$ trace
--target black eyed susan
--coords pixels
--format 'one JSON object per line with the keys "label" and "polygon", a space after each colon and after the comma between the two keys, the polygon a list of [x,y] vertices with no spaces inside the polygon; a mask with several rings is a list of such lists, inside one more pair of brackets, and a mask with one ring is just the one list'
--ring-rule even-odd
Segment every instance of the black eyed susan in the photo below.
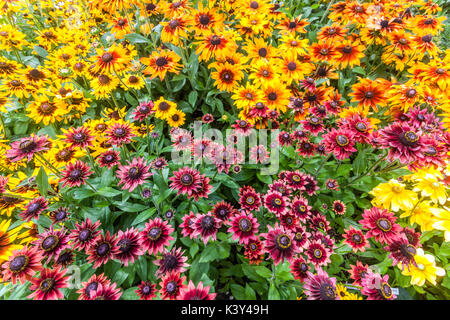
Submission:
{"label": "black eyed susan", "polygon": [[143,73],[150,76],[150,80],[158,77],[163,80],[168,72],[178,74],[182,66],[179,62],[182,59],[173,51],[169,50],[153,51],[150,57],[141,57],[140,62],[147,66]]}
{"label": "black eyed susan", "polygon": [[12,95],[20,99],[23,98],[27,98],[29,97],[31,93],[35,92],[35,89],[31,86],[27,84],[22,80],[19,79],[21,78],[15,78],[13,79],[8,81],[4,81],[0,86],[0,91],[8,92]]}
{"label": "black eyed susan", "polygon": [[121,74],[129,66],[130,58],[125,49],[121,46],[114,44],[108,49],[103,49],[97,50],[97,53],[95,65],[92,71],[97,72],[112,74],[115,72]]}
{"label": "black eyed susan", "polygon": [[280,52],[292,51],[300,55],[308,53],[307,52],[306,48],[307,50],[309,40],[307,39],[303,39],[293,34],[288,33],[282,36],[281,40],[281,44],[277,47]]}
{"label": "black eyed susan", "polygon": [[292,34],[299,33],[305,33],[307,32],[305,28],[310,23],[300,17],[299,17],[292,19],[288,19],[288,18],[280,22],[275,28],[281,30],[282,33],[294,33]]}
{"label": "black eyed susan", "polygon": [[172,127],[178,127],[182,126],[185,122],[185,113],[177,109],[175,109],[172,114],[167,117],[166,120],[168,124]]}
{"label": "black eyed susan", "polygon": [[114,34],[117,39],[122,39],[128,34],[132,32],[132,28],[129,23],[128,19],[124,17],[120,17],[118,18],[113,20],[112,23],[111,33]]}
{"label": "black eyed susan", "polygon": [[52,46],[56,46],[61,42],[62,38],[61,32],[59,32],[54,28],[49,28],[41,30],[38,33],[37,39],[39,44],[48,49],[52,48]]}
{"label": "black eyed susan", "polygon": [[444,29],[442,22],[447,18],[444,16],[439,17],[431,16],[418,15],[413,19],[411,19],[410,27],[415,34],[424,35],[429,34],[436,35]]}
{"label": "black eyed susan", "polygon": [[282,75],[287,84],[291,84],[292,82],[299,81],[304,78],[304,75],[310,73],[311,69],[311,65],[307,63],[303,63],[297,59],[298,55],[293,52],[287,52],[281,56],[281,58],[278,63]]}
{"label": "black eyed susan", "polygon": [[336,41],[338,43],[346,38],[347,29],[343,27],[339,24],[338,23],[334,23],[330,26],[326,26],[322,27],[320,31],[317,35],[317,38],[319,42],[321,41],[332,42]]}
{"label": "black eyed susan", "polygon": [[155,113],[155,117],[161,119],[166,119],[172,115],[175,112],[176,108],[176,103],[167,100],[162,97],[160,97],[154,104],[154,105],[153,109]]}
{"label": "black eyed susan", "polygon": [[290,99],[290,92],[285,87],[281,85],[280,78],[278,81],[274,81],[273,84],[269,85],[263,89],[264,97],[264,102],[269,109],[285,113],[290,102],[289,97]]}
{"label": "black eyed susan", "polygon": [[241,69],[239,65],[233,65],[226,63],[216,67],[216,71],[211,73],[211,78],[215,80],[215,84],[218,89],[222,91],[226,91],[231,92],[235,89],[244,76],[244,74]]}
{"label": "black eyed susan", "polygon": [[37,124],[41,123],[46,126],[52,123],[61,121],[62,116],[66,113],[66,110],[58,108],[59,107],[46,96],[38,96],[37,99],[33,100],[27,107],[28,116],[34,120]]}
{"label": "black eyed susan", "polygon": [[361,79],[359,83],[354,84],[352,87],[352,92],[348,95],[352,97],[352,101],[358,102],[363,108],[368,110],[371,106],[374,110],[378,110],[378,105],[383,106],[386,104],[386,100],[385,93],[377,81],[375,81],[368,79]]}
{"label": "black eyed susan", "polygon": [[328,62],[333,63],[338,55],[338,53],[335,46],[329,43],[325,42],[326,43],[315,43],[310,46],[310,48],[311,60],[315,62]]}
{"label": "black eyed susan", "polygon": [[234,91],[232,98],[234,101],[235,106],[239,109],[247,110],[251,107],[255,105],[263,99],[263,95],[261,91],[255,86],[248,82],[245,86],[238,86]]}
{"label": "black eyed susan", "polygon": [[161,33],[161,42],[171,43],[176,46],[180,45],[182,40],[188,38],[188,29],[193,25],[193,21],[190,15],[181,15],[171,18],[171,20],[159,23],[163,26]]}
{"label": "black eyed susan", "polygon": [[270,85],[275,81],[279,79],[279,75],[278,66],[275,59],[269,60],[259,60],[251,66],[251,72],[248,79],[252,80],[255,85],[259,87],[264,86]]}
{"label": "black eyed susan", "polygon": [[0,26],[0,50],[7,51],[22,50],[28,43],[26,40],[26,35],[17,29],[8,24]]}
{"label": "black eyed susan", "polygon": [[238,16],[241,17],[245,16],[263,14],[269,12],[270,8],[270,4],[268,0],[238,0],[236,6]]}
{"label": "black eyed susan", "polygon": [[219,58],[227,55],[234,51],[237,47],[234,34],[227,31],[218,33],[210,33],[203,36],[197,41],[198,46],[195,53],[199,55],[199,61],[208,61],[212,58]]}
{"label": "black eyed susan", "polygon": [[359,66],[360,64],[360,60],[365,56],[364,54],[365,46],[356,42],[348,41],[342,41],[336,48],[338,55],[335,60],[341,68],[345,68],[348,66],[352,67],[356,65]]}
{"label": "black eyed susan", "polygon": [[171,18],[179,16],[183,14],[187,14],[192,7],[192,4],[187,0],[183,0],[179,1],[175,0],[175,1],[168,2],[170,1],[165,1],[161,3],[163,5],[163,9],[162,9],[164,14],[167,18]]}
{"label": "black eyed susan", "polygon": [[243,48],[247,53],[247,57],[250,59],[268,59],[268,60],[278,56],[278,50],[274,47],[271,45],[266,43],[266,41],[262,38],[254,38],[253,41],[249,41],[247,45]]}
{"label": "black eyed susan", "polygon": [[118,77],[112,75],[100,74],[99,76],[95,78],[91,81],[91,85],[94,90],[94,94],[97,99],[102,98],[106,98],[113,90],[117,88],[120,82],[119,78],[116,78]]}
{"label": "black eyed susan", "polygon": [[407,33],[403,30],[399,30],[399,31],[389,34],[389,38],[391,42],[391,44],[387,49],[385,52],[388,51],[395,52],[401,54],[412,54],[413,50],[413,46],[411,34]]}
{"label": "black eyed susan", "polygon": [[202,34],[210,33],[213,29],[218,31],[223,29],[224,25],[224,21],[225,19],[223,15],[216,10],[216,8],[209,8],[206,6],[204,6],[202,2],[198,2],[198,8],[192,10],[191,15],[193,15],[193,19],[194,23],[193,28],[197,35]]}
{"label": "black eyed susan", "polygon": [[142,89],[145,85],[145,83],[144,79],[140,76],[136,74],[128,74],[130,75],[126,75],[122,80],[123,82],[122,86],[124,90],[126,90],[133,89],[138,90]]}
{"label": "black eyed susan", "polygon": [[0,57],[0,75],[3,79],[4,78],[14,75],[19,69],[20,68],[17,62],[12,60],[9,60],[3,57]]}

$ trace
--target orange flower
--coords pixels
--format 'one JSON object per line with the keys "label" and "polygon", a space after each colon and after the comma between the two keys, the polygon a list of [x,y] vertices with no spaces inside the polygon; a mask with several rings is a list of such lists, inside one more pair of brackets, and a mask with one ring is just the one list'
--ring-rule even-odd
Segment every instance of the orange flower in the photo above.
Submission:
{"label": "orange flower", "polygon": [[384,106],[386,103],[386,98],[384,92],[380,86],[380,82],[375,80],[375,81],[365,78],[366,79],[361,79],[359,83],[354,84],[352,87],[353,92],[348,95],[352,97],[352,101],[355,101],[365,109],[368,110],[371,106],[374,110],[378,110],[377,105]]}

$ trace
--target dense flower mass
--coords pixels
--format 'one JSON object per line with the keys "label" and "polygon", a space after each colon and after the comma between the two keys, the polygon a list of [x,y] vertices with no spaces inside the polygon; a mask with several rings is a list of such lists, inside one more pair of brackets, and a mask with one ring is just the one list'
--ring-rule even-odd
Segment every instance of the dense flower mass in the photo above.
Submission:
{"label": "dense flower mass", "polygon": [[303,1],[251,0],[167,0],[155,1],[115,0],[7,1],[0,4],[0,299],[159,300],[270,300],[342,300],[449,299],[450,183],[450,93],[449,5],[439,0],[344,0]]}

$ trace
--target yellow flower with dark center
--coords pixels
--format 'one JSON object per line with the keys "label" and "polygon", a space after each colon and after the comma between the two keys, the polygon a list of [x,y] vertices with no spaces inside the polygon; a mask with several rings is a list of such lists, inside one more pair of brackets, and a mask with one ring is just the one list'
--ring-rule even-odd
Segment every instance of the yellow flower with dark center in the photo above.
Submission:
{"label": "yellow flower with dark center", "polygon": [[305,54],[307,53],[307,49],[309,40],[307,39],[303,39],[293,34],[290,33],[283,35],[281,39],[281,43],[278,47],[278,51],[283,52],[292,51],[300,55]]}
{"label": "yellow flower with dark center", "polygon": [[46,96],[39,96],[34,100],[27,106],[27,112],[29,113],[29,117],[33,119],[37,124],[42,123],[46,126],[52,123],[58,122],[62,120],[62,116],[68,112],[64,109],[58,108],[59,107]]}
{"label": "yellow flower with dark center", "polygon": [[112,74],[115,72],[121,75],[129,65],[131,58],[129,54],[127,53],[125,48],[114,43],[109,49],[103,49],[97,50],[97,53],[95,66],[92,71],[97,72]]}
{"label": "yellow flower with dark center", "polygon": [[155,111],[155,117],[157,118],[166,120],[167,119],[175,112],[177,106],[176,103],[167,100],[162,97],[160,97],[154,104],[153,110]]}
{"label": "yellow flower with dark center", "polygon": [[26,35],[17,29],[9,25],[2,25],[0,28],[0,50],[5,51],[21,50],[29,44],[26,40]]}
{"label": "yellow flower with dark center", "polygon": [[225,17],[220,13],[217,12],[216,8],[209,8],[204,6],[202,2],[198,2],[198,9],[192,9],[191,14],[193,17],[194,24],[193,27],[196,35],[205,34],[210,33],[212,29],[213,31],[216,30],[218,31],[223,29]]}
{"label": "yellow flower with dark center", "polygon": [[290,99],[290,92],[283,86],[281,84],[281,80],[272,82],[275,83],[263,88],[264,98],[264,102],[269,109],[278,111],[283,113],[286,112],[288,106],[290,102],[289,97]]}
{"label": "yellow flower with dark center", "polygon": [[117,88],[120,82],[119,78],[115,76],[111,75],[101,74],[93,80],[91,81],[91,85],[94,90],[94,94],[97,99],[102,98],[106,98],[113,90]]}
{"label": "yellow flower with dark center", "polygon": [[251,67],[251,72],[249,75],[249,79],[254,81],[252,82],[258,87],[272,85],[275,81],[279,80],[280,75],[278,69],[279,69],[275,59],[271,60],[257,60]]}
{"label": "yellow flower with dark center", "polygon": [[198,46],[195,52],[199,55],[199,61],[208,61],[212,58],[216,59],[222,57],[226,56],[237,49],[237,46],[234,39],[234,35],[230,32],[226,31],[214,33],[209,33],[204,35],[198,40],[196,42]]}
{"label": "yellow flower with dark center", "polygon": [[113,25],[111,29],[111,33],[115,35],[116,39],[122,39],[126,36],[125,35],[129,34],[133,32],[132,27],[131,27],[127,18],[122,17],[120,18],[115,19],[112,23]]}
{"label": "yellow flower with dark center", "polygon": [[244,48],[244,49],[247,53],[247,57],[250,59],[265,59],[269,60],[278,56],[278,50],[274,47],[271,45],[266,43],[264,39],[260,38],[254,38],[253,40],[248,42],[248,43]]}
{"label": "yellow flower with dark center", "polygon": [[52,48],[52,46],[58,46],[63,37],[62,36],[60,32],[59,32],[54,28],[45,28],[47,29],[40,30],[38,31],[38,35],[36,39],[38,40],[38,43],[48,50]]}
{"label": "yellow flower with dark center", "polygon": [[187,15],[178,15],[180,16],[173,17],[168,21],[160,22],[163,28],[161,32],[161,41],[171,43],[176,46],[180,45],[183,39],[187,39],[188,35],[187,33],[189,28],[193,25],[193,21],[191,16]]}
{"label": "yellow flower with dark center", "polygon": [[437,285],[436,280],[437,276],[443,277],[445,274],[445,270],[437,266],[434,256],[425,253],[422,248],[417,248],[416,253],[414,257],[415,264],[410,265],[409,268],[404,268],[401,263],[397,266],[402,270],[402,274],[407,276],[411,276],[411,285],[423,286],[425,283],[427,281],[435,286]]}
{"label": "yellow flower with dark center", "polygon": [[255,86],[247,82],[246,86],[239,86],[234,90],[234,94],[232,96],[234,103],[238,109],[243,109],[247,111],[258,103],[262,103],[263,95],[261,91]]}
{"label": "yellow flower with dark center", "polygon": [[360,64],[360,60],[365,56],[364,54],[365,46],[357,43],[353,43],[352,41],[344,41],[335,48],[339,55],[335,59],[336,62],[339,63],[340,67],[345,68],[348,66],[352,67],[356,65],[359,66]]}
{"label": "yellow flower with dark center", "polygon": [[157,77],[159,77],[162,81],[165,77],[167,72],[179,74],[182,65],[178,62],[182,59],[174,52],[169,50],[153,51],[150,57],[142,57],[140,60],[141,63],[147,66],[143,71],[144,74],[149,75],[151,80]]}
{"label": "yellow flower with dark center", "polygon": [[211,78],[215,80],[215,83],[214,83],[219,90],[224,91],[232,92],[238,85],[239,81],[243,80],[244,74],[241,70],[239,65],[233,65],[226,63],[216,67],[217,71],[211,73]]}
{"label": "yellow flower with dark center", "polygon": [[133,74],[128,74],[130,75],[126,75],[122,80],[124,84],[122,84],[123,89],[126,90],[133,89],[138,90],[142,89],[145,85],[145,81],[144,80],[141,76]]}
{"label": "yellow flower with dark center", "polygon": [[11,224],[12,220],[4,220],[0,222],[0,265],[9,258],[13,251],[21,248],[22,246],[16,243],[13,243],[17,240],[17,235],[21,228],[21,226],[15,228],[11,230],[8,230]]}
{"label": "yellow flower with dark center", "polygon": [[173,113],[169,116],[166,119],[166,120],[171,127],[178,127],[182,126],[185,122],[185,114],[181,111],[177,109],[175,109]]}

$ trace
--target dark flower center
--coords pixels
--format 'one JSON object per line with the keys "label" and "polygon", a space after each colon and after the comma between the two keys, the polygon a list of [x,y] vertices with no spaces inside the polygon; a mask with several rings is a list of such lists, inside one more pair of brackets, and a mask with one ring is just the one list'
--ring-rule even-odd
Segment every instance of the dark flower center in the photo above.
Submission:
{"label": "dark flower center", "polygon": [[175,293],[177,289],[177,284],[173,281],[171,281],[166,284],[166,290],[169,294],[173,294]]}
{"label": "dark flower center", "polygon": [[10,264],[9,269],[15,273],[17,273],[22,271],[25,269],[29,262],[29,258],[25,255],[21,255],[16,257],[10,262]]}
{"label": "dark flower center", "polygon": [[295,29],[297,27],[297,23],[295,21],[291,21],[288,26],[289,29]]}
{"label": "dark flower center", "polygon": [[259,56],[264,58],[266,57],[268,52],[266,48],[260,48],[258,51]]}
{"label": "dark flower center", "polygon": [[32,151],[32,150],[36,148],[36,146],[37,146],[35,142],[31,140],[26,140],[22,142],[21,142],[19,146],[20,150],[27,153]]}
{"label": "dark flower center", "polygon": [[106,75],[102,75],[104,74],[98,76],[98,80],[100,84],[105,85],[109,83],[110,82],[110,78]]}
{"label": "dark flower center", "polygon": [[352,47],[348,45],[346,45],[342,50],[344,53],[349,54],[352,52]]}
{"label": "dark flower center", "polygon": [[367,127],[365,123],[361,122],[357,122],[355,126],[356,129],[360,132],[366,132],[368,128]]}
{"label": "dark flower center", "polygon": [[246,218],[241,218],[239,222],[239,229],[244,232],[249,232],[252,228],[252,224],[250,220]]}
{"label": "dark flower center", "polygon": [[101,57],[101,59],[104,63],[108,63],[112,61],[113,60],[113,56],[112,54],[107,52],[108,53],[104,53]]}
{"label": "dark flower center", "polygon": [[282,203],[282,200],[279,198],[274,198],[272,201],[272,205],[276,207],[280,207]]}
{"label": "dark flower center", "polygon": [[407,89],[406,95],[408,98],[412,98],[416,96],[417,91],[414,89],[409,89],[408,91]]}
{"label": "dark flower center", "polygon": [[300,271],[304,273],[308,270],[308,266],[306,264],[302,262],[299,266]]}
{"label": "dark flower center", "polygon": [[344,135],[337,135],[335,139],[337,144],[341,147],[347,146],[349,143],[349,139]]}
{"label": "dark flower center", "polygon": [[352,237],[352,241],[356,244],[360,244],[362,243],[362,239],[361,235],[357,234],[353,234]]}
{"label": "dark flower center", "polygon": [[40,71],[36,69],[32,69],[29,73],[29,74],[32,79],[37,80],[42,79],[44,76],[44,74]]}
{"label": "dark flower center", "polygon": [[391,287],[387,283],[383,282],[380,286],[380,289],[378,290],[382,297],[386,299],[390,299],[393,295]]}
{"label": "dark flower center", "polygon": [[435,156],[437,153],[437,151],[435,147],[433,146],[428,146],[428,150],[425,152],[423,153],[427,156]]}
{"label": "dark flower center", "polygon": [[215,35],[213,35],[210,40],[210,44],[214,46],[217,46],[221,44],[221,38],[219,36]]}
{"label": "dark flower center", "polygon": [[159,57],[155,60],[155,64],[159,67],[161,68],[161,67],[165,66],[168,62],[166,58],[164,57]]}
{"label": "dark flower center", "polygon": [[178,20],[174,19],[176,20],[171,20],[168,25],[169,25],[170,28],[173,29],[177,28],[180,24]]}
{"label": "dark flower center", "polygon": [[129,82],[133,84],[137,83],[138,82],[138,78],[135,76],[130,76],[128,79]]}
{"label": "dark flower center", "polygon": [[245,201],[247,204],[251,205],[255,203],[255,198],[252,196],[248,196]]}
{"label": "dark flower center", "polygon": [[56,212],[54,216],[57,221],[59,221],[64,220],[67,216],[67,212],[64,210],[60,210],[56,211]]}
{"label": "dark flower center", "polygon": [[129,239],[121,239],[118,243],[119,248],[120,252],[124,254],[128,253],[132,250],[133,246],[132,241]]}
{"label": "dark flower center", "polygon": [[119,19],[118,22],[119,27],[120,26],[124,26],[126,22],[124,19]]}
{"label": "dark flower center", "polygon": [[43,292],[48,292],[52,290],[54,288],[55,284],[55,280],[51,278],[48,278],[40,282],[39,289]]}
{"label": "dark flower center", "polygon": [[291,240],[289,236],[285,234],[281,234],[276,237],[276,245],[279,250],[286,250],[290,248],[292,244]]}
{"label": "dark flower center", "polygon": [[115,157],[111,154],[109,154],[104,157],[105,162],[109,163],[114,161],[115,159]]}
{"label": "dark flower center", "polygon": [[82,174],[82,171],[79,169],[73,169],[70,173],[69,175],[72,180],[75,180],[81,178]]}
{"label": "dark flower center", "polygon": [[365,91],[365,95],[364,93],[365,98],[370,99],[374,97],[374,95],[373,91],[367,91],[366,93]]}
{"label": "dark flower center", "polygon": [[40,203],[36,202],[31,204],[30,204],[27,210],[28,213],[33,214],[37,212],[41,207]]}
{"label": "dark flower center", "polygon": [[334,28],[329,28],[328,31],[329,36],[330,35],[334,35],[336,33],[336,29]]}
{"label": "dark flower center", "polygon": [[444,74],[445,70],[442,68],[437,68],[435,72],[440,75],[443,74]]}
{"label": "dark flower center", "polygon": [[414,246],[410,244],[403,244],[400,246],[400,250],[403,255],[409,259],[412,259],[416,253],[416,250]]}
{"label": "dark flower center", "polygon": [[403,145],[411,147],[416,145],[417,141],[419,140],[419,136],[415,133],[412,131],[407,131],[400,134],[399,139],[400,141]]}
{"label": "dark flower center", "polygon": [[85,289],[85,294],[89,296],[91,291],[95,291],[96,290],[98,286],[98,282],[92,282],[88,284]]}
{"label": "dark flower center", "polygon": [[297,66],[295,62],[289,62],[287,66],[287,68],[291,71],[292,71],[296,70]]}
{"label": "dark flower center", "polygon": [[322,300],[335,300],[336,298],[336,292],[332,285],[331,285],[327,283],[323,283],[320,287],[320,296]]}
{"label": "dark flower center", "polygon": [[427,43],[431,42],[432,38],[432,35],[428,34],[429,35],[426,35],[422,37],[422,41]]}
{"label": "dark flower center", "polygon": [[131,167],[128,171],[129,178],[133,179],[137,179],[141,177],[141,172],[139,168],[137,167]]}
{"label": "dark flower center", "polygon": [[202,14],[199,18],[199,22],[204,26],[208,25],[210,22],[210,17],[208,15],[204,14]]}
{"label": "dark flower center", "polygon": [[277,99],[277,94],[275,92],[271,92],[268,96],[269,100],[274,101],[278,100]]}
{"label": "dark flower center", "polygon": [[154,241],[158,240],[161,236],[162,235],[162,231],[161,228],[157,227],[153,227],[153,228],[149,230],[148,234],[148,238],[153,241]]}
{"label": "dark flower center", "polygon": [[201,221],[201,225],[204,230],[210,230],[214,228],[214,218],[210,216],[204,216]]}
{"label": "dark flower center", "polygon": [[146,295],[150,294],[151,290],[151,287],[147,285],[146,285],[142,288],[142,292]]}
{"label": "dark flower center", "polygon": [[380,22],[380,26],[384,28],[387,28],[389,26],[389,22],[388,20],[384,20]]}
{"label": "dark flower center", "polygon": [[318,259],[322,258],[323,254],[322,250],[318,249],[314,249],[313,252],[313,254],[314,258]]}
{"label": "dark flower center", "polygon": [[45,251],[51,251],[58,246],[59,242],[59,238],[58,237],[54,235],[50,235],[43,239],[42,243],[41,244],[41,248]]}
{"label": "dark flower center", "polygon": [[176,257],[176,256],[170,254],[163,258],[163,264],[166,269],[171,270],[178,266],[178,260]]}
{"label": "dark flower center", "polygon": [[194,177],[190,174],[186,173],[181,176],[180,181],[184,186],[188,186],[192,185],[194,181]]}
{"label": "dark flower center", "polygon": [[329,52],[329,50],[325,48],[323,48],[320,50],[320,54],[323,55],[327,55]]}
{"label": "dark flower center", "polygon": [[381,218],[376,221],[376,224],[382,231],[387,232],[391,230],[392,229],[392,225],[390,221],[388,219],[384,218]]}
{"label": "dark flower center", "polygon": [[80,231],[78,238],[81,242],[84,242],[90,239],[91,237],[91,231],[88,229],[84,229]]}
{"label": "dark flower center", "polygon": [[252,1],[250,4],[250,6],[251,8],[256,10],[257,9],[259,8],[259,5],[257,1]]}
{"label": "dark flower center", "polygon": [[233,73],[229,71],[224,71],[221,76],[221,79],[226,82],[231,82],[232,79],[233,81]]}
{"label": "dark flower center", "polygon": [[160,111],[165,111],[169,110],[170,106],[168,103],[163,101],[163,102],[160,103],[158,107]]}
{"label": "dark flower center", "polygon": [[126,134],[126,130],[124,128],[120,127],[121,128],[116,128],[113,132],[116,137],[124,137]]}
{"label": "dark flower center", "polygon": [[78,132],[78,133],[73,134],[73,140],[76,142],[82,142],[86,141],[87,136],[86,135],[86,134],[82,132]]}
{"label": "dark flower center", "polygon": [[110,252],[111,246],[109,243],[104,242],[97,246],[96,252],[98,255],[102,257],[107,255]]}

